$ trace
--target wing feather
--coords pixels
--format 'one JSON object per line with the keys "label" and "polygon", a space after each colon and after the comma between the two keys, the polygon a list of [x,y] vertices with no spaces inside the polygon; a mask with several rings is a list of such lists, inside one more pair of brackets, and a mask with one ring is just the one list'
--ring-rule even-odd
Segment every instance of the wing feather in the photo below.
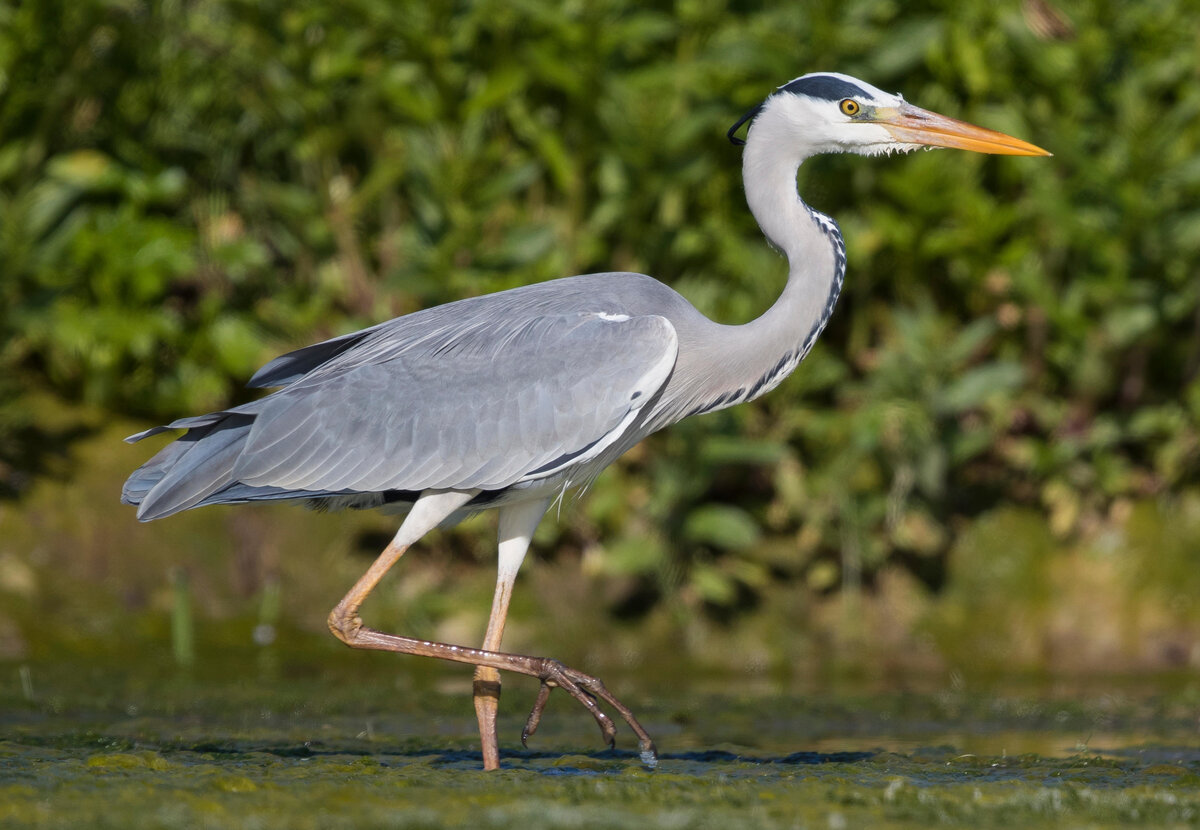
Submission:
{"label": "wing feather", "polygon": [[677,340],[673,326],[662,316],[627,317],[583,312],[534,316],[513,322],[476,322],[449,335],[428,334],[382,360],[366,361],[348,351],[346,366],[320,367],[263,401],[232,473],[232,479],[254,487],[281,487],[309,491],[416,491],[433,488],[499,489],[527,479],[548,475],[600,453],[622,436],[668,378],[676,360]]}

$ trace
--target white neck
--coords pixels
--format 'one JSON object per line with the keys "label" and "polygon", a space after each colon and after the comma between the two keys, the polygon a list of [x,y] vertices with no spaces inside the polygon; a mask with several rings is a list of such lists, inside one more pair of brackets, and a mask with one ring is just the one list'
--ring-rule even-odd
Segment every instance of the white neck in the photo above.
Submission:
{"label": "white neck", "polygon": [[786,255],[792,268],[811,254],[811,247],[818,239],[811,234],[821,232],[814,224],[811,211],[799,197],[796,186],[797,172],[805,157],[785,141],[755,140],[769,132],[769,126],[758,121],[775,117],[777,111],[768,109],[761,114],[753,126],[743,151],[743,180],[748,206],[769,242]]}
{"label": "white neck", "polygon": [[772,244],[786,255],[789,264],[787,284],[776,302],[761,316],[741,326],[716,326],[698,337],[688,358],[681,347],[681,361],[696,362],[680,375],[693,379],[689,389],[680,389],[681,414],[715,410],[756,398],[773,388],[797,366],[824,327],[839,293],[845,268],[845,249],[834,221],[808,207],[800,198],[796,188],[796,173],[806,156],[793,145],[764,137],[781,133],[770,128],[769,121],[778,115],[768,106],[752,127],[743,151],[743,178],[748,204],[759,225]]}

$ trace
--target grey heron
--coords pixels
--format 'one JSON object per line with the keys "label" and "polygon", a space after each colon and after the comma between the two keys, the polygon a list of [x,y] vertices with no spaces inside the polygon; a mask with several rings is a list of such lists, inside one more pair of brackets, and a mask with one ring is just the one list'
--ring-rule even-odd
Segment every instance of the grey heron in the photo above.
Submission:
{"label": "grey heron", "polygon": [[[534,676],[541,684],[521,741],[536,730],[551,689],[560,686],[589,710],[612,746],[616,727],[597,702],[615,709],[638,737],[643,761],[655,763],[655,745],[633,715],[598,679],[549,659],[499,651],[514,581],[537,525],[556,496],[587,483],[643,437],[684,418],[752,400],[775,388],[802,361],[832,315],[846,272],[845,246],[836,222],[806,205],[797,194],[797,171],[804,160],[819,153],[883,154],[926,147],[950,147],[995,154],[1048,155],[1046,151],[1018,139],[923,110],[860,80],[838,73],[813,73],[783,84],[733,126],[727,137],[743,147],[743,182],[749,207],[767,239],[787,257],[788,275],[780,297],[760,317],[742,325],[724,325],[707,318],[671,288],[649,276],[633,273],[600,273],[554,280],[429,308],[286,354],[267,363],[249,381],[250,388],[282,388],[252,402],[146,430],[127,439],[131,443],[166,430],[187,431],[129,476],[121,496],[143,522],[204,505],[297,499],[334,506],[409,508],[394,538],[327,618],[332,633],[351,647],[429,656],[476,666],[473,694],[486,769],[499,767],[496,721],[501,669]],[[481,648],[436,643],[379,631],[363,625],[358,608],[409,547],[437,527],[489,507],[498,510],[498,570],[493,605]],[[745,141],[735,134],[749,120]]]}

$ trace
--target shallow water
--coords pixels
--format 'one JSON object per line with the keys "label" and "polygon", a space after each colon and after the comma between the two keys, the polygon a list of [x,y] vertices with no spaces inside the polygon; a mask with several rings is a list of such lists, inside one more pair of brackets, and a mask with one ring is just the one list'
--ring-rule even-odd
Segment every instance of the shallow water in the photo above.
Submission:
{"label": "shallow water", "polygon": [[605,678],[635,709],[659,744],[660,762],[653,771],[640,763],[630,731],[621,728],[616,749],[603,749],[593,721],[578,705],[556,692],[539,731],[523,749],[517,736],[536,687],[520,677],[506,682],[501,715],[502,771],[481,773],[467,679],[444,667],[400,674],[379,662],[338,657],[325,670],[289,668],[233,659],[183,673],[91,665],[0,664],[0,826],[7,827],[615,827],[924,827],[935,825],[1050,827],[1193,826],[1200,822],[1200,685],[1185,677],[969,690],[959,687],[902,691],[847,685],[805,691],[747,688],[735,678],[680,678],[648,690],[633,677]]}

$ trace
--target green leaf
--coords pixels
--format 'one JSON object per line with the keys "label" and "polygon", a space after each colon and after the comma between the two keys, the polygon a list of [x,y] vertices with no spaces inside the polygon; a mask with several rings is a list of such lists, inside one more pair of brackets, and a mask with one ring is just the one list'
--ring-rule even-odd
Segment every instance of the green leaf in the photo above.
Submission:
{"label": "green leaf", "polygon": [[938,410],[945,412],[956,413],[980,406],[990,398],[1009,395],[1025,381],[1025,369],[1018,363],[1005,361],[985,365],[969,370],[954,382],[944,388],[938,398]]}
{"label": "green leaf", "polygon": [[743,509],[731,505],[709,504],[694,509],[690,511],[683,525],[683,538],[690,543],[707,545],[718,549],[733,550],[750,547],[758,542],[761,537],[761,529],[753,517]]}

